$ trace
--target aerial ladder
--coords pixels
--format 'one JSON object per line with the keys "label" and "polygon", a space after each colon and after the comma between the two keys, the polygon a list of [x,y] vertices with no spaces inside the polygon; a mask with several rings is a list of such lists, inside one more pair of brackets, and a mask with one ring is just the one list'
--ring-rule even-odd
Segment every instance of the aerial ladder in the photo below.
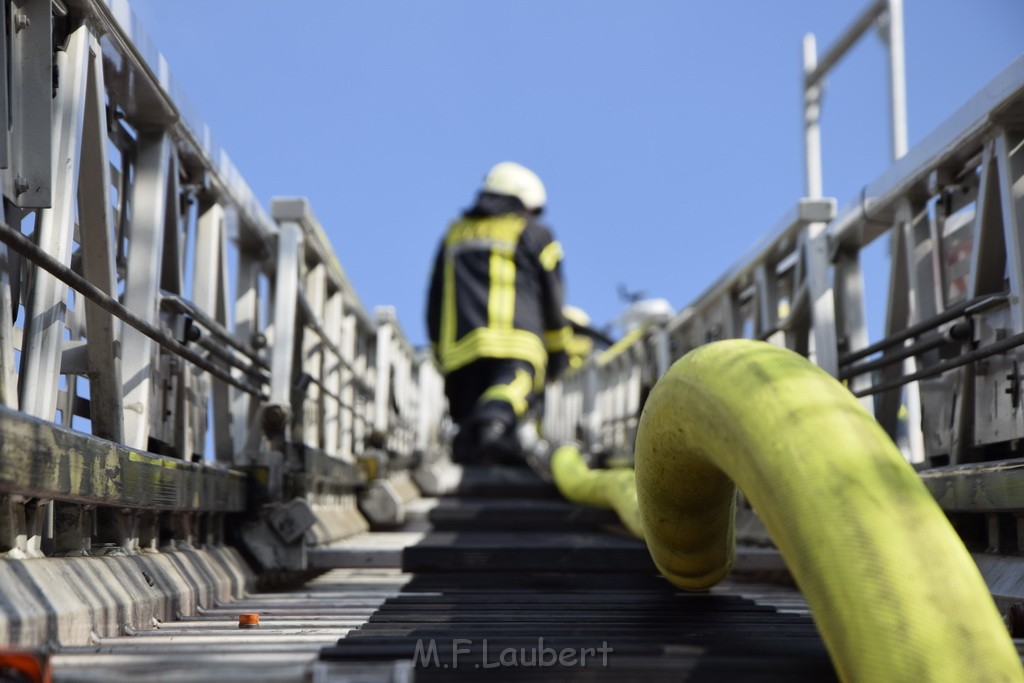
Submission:
{"label": "aerial ladder", "polygon": [[[677,560],[691,552],[663,539],[652,520],[671,476],[654,476],[648,453],[677,447],[660,439],[662,426],[693,419],[672,411],[690,395],[671,387],[716,384],[700,370],[718,363],[745,368],[743,383],[765,371],[755,357],[793,374],[749,388],[752,394],[797,378],[845,407],[900,463],[896,474],[837,512],[861,516],[862,501],[894,481],[920,492],[951,533],[921,536],[917,562],[948,568],[953,584],[983,591],[977,616],[964,618],[995,647],[967,660],[977,676],[1023,677],[1011,638],[1024,634],[1020,441],[1024,434],[1020,346],[1024,343],[1024,57],[1018,58],[913,149],[906,147],[901,9],[899,0],[873,1],[823,56],[804,40],[807,194],[736,264],[678,314],[656,315],[549,387],[540,424],[548,449],[530,460],[539,469],[453,467],[441,376],[428,350],[413,348],[391,307],[366,310],[307,199],[281,196],[264,208],[188,101],[123,0],[25,0],[2,4],[0,112],[10,125],[0,138],[4,206],[0,256],[0,670],[32,680],[127,680],[163,674],[182,680],[427,680],[460,670],[556,680],[605,672],[610,678],[868,679],[887,644],[852,647],[840,637],[885,600],[821,609],[808,587],[825,573],[802,568],[816,543],[780,534],[773,500],[721,458],[695,466],[725,493],[702,508],[735,515],[717,549],[731,558],[712,586],[690,584]],[[823,194],[817,120],[824,77],[854,43],[878,24],[889,48],[894,162],[845,207]],[[860,258],[870,244],[889,241],[889,296],[879,303],[865,297]],[[921,646],[900,676],[946,665],[949,648]],[[741,407],[710,415],[707,424],[743,426],[754,418]],[[824,449],[806,455],[821,479],[843,471]],[[884,313],[885,335],[871,344],[865,322],[879,305]],[[895,530],[913,522],[909,513],[884,518]],[[907,570],[895,586],[924,585]],[[796,478],[793,497],[812,488]]]}

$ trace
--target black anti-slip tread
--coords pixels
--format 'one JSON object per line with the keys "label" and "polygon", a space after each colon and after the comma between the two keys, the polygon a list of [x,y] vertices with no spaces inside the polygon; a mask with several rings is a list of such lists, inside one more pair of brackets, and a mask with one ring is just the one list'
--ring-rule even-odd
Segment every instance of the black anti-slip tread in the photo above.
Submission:
{"label": "black anti-slip tread", "polygon": [[584,566],[590,572],[657,572],[644,543],[634,538],[622,537],[600,532],[486,531],[430,532],[421,542],[404,550],[402,558],[402,569],[408,572],[480,572],[501,571],[505,572],[542,571],[573,572]]}
{"label": "black anti-slip tread", "polygon": [[469,531],[483,529],[498,531],[520,531],[524,530],[557,531],[591,530],[601,526],[611,526],[617,523],[617,518],[612,511],[598,508],[578,506],[563,500],[547,498],[533,500],[525,499],[493,498],[453,498],[443,499],[423,516],[436,531]]}
{"label": "black anti-slip tread", "polygon": [[[809,615],[779,612],[766,601],[718,592],[690,593],[680,591],[659,576],[643,542],[622,533],[609,533],[614,524],[605,511],[594,514],[560,500],[553,488],[525,470],[505,469],[492,473],[480,468],[472,470],[454,496],[444,499],[425,516],[435,529],[403,553],[403,571],[413,574],[400,593],[386,600],[361,627],[322,652],[319,659],[336,667],[381,662],[412,662],[413,680],[522,681],[833,681],[837,679],[822,641]],[[779,586],[779,595],[792,596],[792,586]],[[569,664],[556,660],[564,651],[573,655]],[[584,667],[577,661],[583,653],[590,655]]]}

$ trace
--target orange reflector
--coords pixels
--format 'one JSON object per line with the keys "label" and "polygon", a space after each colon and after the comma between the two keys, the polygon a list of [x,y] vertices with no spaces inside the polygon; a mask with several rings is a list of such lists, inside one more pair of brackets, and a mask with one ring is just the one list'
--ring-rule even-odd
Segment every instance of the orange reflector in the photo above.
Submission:
{"label": "orange reflector", "polygon": [[38,655],[26,652],[0,652],[0,673],[6,671],[10,673],[15,672],[20,675],[20,678],[9,680],[22,680],[34,683],[50,683],[51,679],[49,668],[45,659],[42,655]]}
{"label": "orange reflector", "polygon": [[259,615],[256,613],[239,614],[239,628],[254,628],[259,626]]}

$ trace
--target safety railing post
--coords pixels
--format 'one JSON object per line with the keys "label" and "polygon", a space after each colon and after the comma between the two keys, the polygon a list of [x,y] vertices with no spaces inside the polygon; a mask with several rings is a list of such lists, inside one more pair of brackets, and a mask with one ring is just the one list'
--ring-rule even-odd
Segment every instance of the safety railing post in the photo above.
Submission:
{"label": "safety railing post", "polygon": [[329,399],[322,390],[324,379],[326,346],[327,340],[320,337],[323,330],[324,314],[327,286],[326,266],[320,262],[309,267],[303,279],[304,285],[302,291],[314,320],[310,324],[303,327],[300,375],[312,378],[305,388],[303,400],[297,408],[302,410],[301,417],[302,430],[301,439],[295,440],[317,449],[322,447],[323,433],[324,402]]}
{"label": "safety railing post", "polygon": [[[261,353],[268,343],[265,317],[260,304],[261,297],[260,284],[264,267],[264,256],[259,250],[240,248],[237,267],[234,309],[235,336]],[[233,459],[245,448],[256,446],[252,442],[262,435],[262,427],[256,425],[261,403],[248,393],[236,387],[229,390],[233,449]]]}
{"label": "safety railing post", "polygon": [[828,239],[825,222],[810,222],[807,227],[806,252],[808,285],[812,310],[812,331],[813,351],[812,360],[834,377],[838,375],[838,356],[836,330],[834,289],[829,281],[829,269],[830,265]]}
{"label": "safety railing post", "polygon": [[820,118],[823,84],[817,81],[807,84],[807,80],[817,69],[817,55],[816,40],[813,34],[806,34],[803,40],[803,67],[805,79],[804,98],[805,165],[806,196],[810,198],[818,198],[822,196],[822,178],[820,124]]}
{"label": "safety railing post", "polygon": [[886,0],[885,25],[883,35],[888,47],[892,143],[892,156],[894,160],[901,159],[907,152],[908,146],[904,38],[903,11],[903,0]]}
{"label": "safety railing post", "polygon": [[262,416],[264,430],[271,442],[273,450],[285,452],[285,445],[290,437],[293,416],[292,407],[292,393],[295,381],[293,364],[295,356],[300,268],[300,257],[302,242],[301,227],[296,223],[284,221],[279,224],[276,265],[274,280],[272,339],[268,339],[270,346],[270,393]]}
{"label": "safety railing post", "polygon": [[[168,136],[164,133],[139,134],[130,206],[132,210],[126,264],[124,304],[150,325],[159,325],[158,304],[163,235],[168,220],[178,222],[167,215],[169,206],[177,206],[177,199],[172,189],[177,169]],[[157,355],[155,342],[139,330],[126,326],[122,338],[122,370],[125,443],[131,447],[147,449],[150,430],[150,407]]]}
{"label": "safety railing post", "polygon": [[[226,329],[228,325],[228,311],[227,214],[222,205],[214,202],[201,206],[197,222],[193,278],[193,300],[197,308]],[[230,386],[219,380],[207,377],[196,368],[192,380],[199,384],[201,396],[212,398],[213,457],[216,461],[228,465],[232,464],[236,449],[231,431]],[[234,377],[242,376],[239,370],[233,370]]]}
{"label": "safety railing post", "polygon": [[1021,181],[1024,177],[1024,132],[1019,131],[1011,132],[1004,128],[997,132],[994,142],[994,158],[1001,186],[999,209],[1002,215],[1003,231],[1007,263],[1006,273],[1009,281],[1009,291],[1013,301],[1010,311],[1014,330],[1024,330],[1024,192]]}
{"label": "safety railing post", "polygon": [[375,356],[376,378],[374,397],[374,420],[372,428],[376,439],[383,441],[388,435],[389,429],[390,407],[395,398],[393,394],[395,372],[394,335],[395,311],[389,307],[379,307],[376,312],[377,329],[376,334],[376,352]]}
{"label": "safety railing post", "polygon": [[[6,28],[13,25],[13,16],[4,16],[2,46],[5,52],[1,58],[5,63],[2,98],[3,105],[2,119],[8,123],[0,133],[3,164],[3,196],[13,205],[23,209],[51,208],[54,200],[54,186],[63,170],[56,171],[53,164],[53,145],[59,144],[52,128],[53,76],[54,48],[52,44],[53,24],[50,0],[23,0],[17,3],[5,3],[7,11],[0,11],[0,16],[15,11],[19,16],[20,28],[14,32]],[[60,71],[61,81],[67,78],[74,79],[70,71]],[[57,59],[64,61],[58,52]]]}
{"label": "safety railing post", "polygon": [[441,448],[441,429],[446,410],[442,378],[430,349],[421,349],[416,356],[416,383],[419,393],[416,435],[416,449],[425,460],[435,460]]}
{"label": "safety railing post", "polygon": [[[83,121],[82,152],[78,190],[79,222],[83,275],[109,297],[117,296],[115,251],[111,243],[115,224],[110,190],[112,183],[106,140],[108,127],[101,47],[97,38],[91,37],[90,44],[88,83]],[[120,355],[114,351],[121,343],[120,321],[92,301],[80,300],[85,309],[90,407],[89,415],[93,435],[120,443],[124,437],[124,420]]]}
{"label": "safety railing post", "polygon": [[325,372],[326,395],[324,401],[324,431],[323,438],[325,451],[341,457],[347,456],[342,447],[342,414],[352,407],[343,403],[342,395],[344,362],[341,352],[342,343],[343,293],[340,289],[329,295],[325,308],[324,327],[329,338],[331,348],[325,354]]}
{"label": "safety railing post", "polygon": [[[56,95],[53,122],[54,155],[52,161],[57,184],[53,207],[40,210],[37,220],[37,244],[66,267],[71,261],[75,211],[74,207],[81,156],[81,137],[85,112],[89,38],[88,28],[81,27],[71,37],[67,50],[57,54],[57,66],[66,76]],[[39,272],[31,280],[28,300],[19,387],[21,411],[52,421],[56,409],[67,301],[67,285],[47,273]]]}
{"label": "safety railing post", "polygon": [[[0,405],[14,409],[18,408],[17,385],[17,377],[14,358],[15,330],[13,323],[18,303],[15,299],[17,292],[15,282],[18,278],[21,258],[5,245],[0,245]],[[17,224],[8,218],[10,211],[5,211],[6,222],[10,225]],[[4,210],[13,208],[4,199]]]}

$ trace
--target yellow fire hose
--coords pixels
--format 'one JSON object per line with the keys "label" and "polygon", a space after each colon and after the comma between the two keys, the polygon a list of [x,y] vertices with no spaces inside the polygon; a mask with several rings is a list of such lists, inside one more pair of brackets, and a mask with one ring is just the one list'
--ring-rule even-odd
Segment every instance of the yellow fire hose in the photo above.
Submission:
{"label": "yellow fire hose", "polygon": [[643,535],[637,498],[634,472],[632,468],[616,468],[604,470],[590,470],[584,462],[579,450],[572,446],[562,446],[554,452],[551,459],[551,470],[553,479],[560,493],[568,500],[581,504],[604,508],[610,508],[616,512],[625,527],[634,535],[642,539]]}
{"label": "yellow fire hose", "polygon": [[[934,499],[882,429],[845,387],[798,354],[759,341],[729,340],[701,346],[677,362],[656,385],[644,408],[636,443],[635,484],[643,535],[657,567],[670,582],[689,591],[707,589],[729,574],[735,556],[734,521],[737,485],[755,507],[809,604],[839,676],[845,681],[1024,681],[1020,659],[976,565]],[[551,472],[566,497],[619,509],[630,490],[623,472],[613,473],[603,485],[569,447],[554,453]],[[619,515],[632,530],[632,512]]]}

